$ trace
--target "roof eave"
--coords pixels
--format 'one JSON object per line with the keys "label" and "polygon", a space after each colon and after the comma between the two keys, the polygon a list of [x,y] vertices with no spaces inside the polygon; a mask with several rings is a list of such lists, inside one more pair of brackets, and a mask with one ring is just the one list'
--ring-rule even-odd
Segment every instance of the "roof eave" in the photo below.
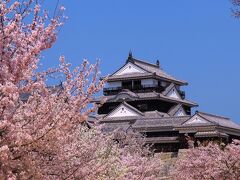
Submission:
{"label": "roof eave", "polygon": [[126,79],[130,80],[133,79],[137,79],[141,78],[144,79],[151,78],[155,78],[160,80],[164,80],[170,82],[172,82],[178,85],[184,86],[188,85],[188,82],[187,81],[179,80],[172,79],[159,76],[153,73],[149,74],[149,72],[147,76],[145,73],[145,75],[138,77],[140,76],[126,77],[121,77],[113,76],[111,75],[107,77],[107,76],[100,77],[100,80],[102,80],[106,78],[107,78],[107,82],[111,82],[124,80]]}

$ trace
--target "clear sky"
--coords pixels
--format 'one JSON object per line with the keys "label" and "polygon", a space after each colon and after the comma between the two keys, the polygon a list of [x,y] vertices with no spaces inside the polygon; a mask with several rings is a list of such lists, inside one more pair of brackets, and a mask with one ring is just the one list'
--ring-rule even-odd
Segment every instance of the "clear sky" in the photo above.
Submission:
{"label": "clear sky", "polygon": [[[184,88],[188,99],[192,100],[199,103],[199,110],[230,117],[235,121],[240,123],[240,45],[240,20],[234,19],[231,15],[231,10],[232,6],[229,0],[203,0],[199,1],[187,0],[108,0],[60,0],[61,4],[65,5],[66,9],[66,14],[69,18],[61,30],[57,42],[53,48],[44,53],[44,57],[43,65],[47,67],[53,66],[57,64],[59,55],[64,54],[69,62],[75,66],[80,64],[83,58],[88,58],[91,62],[95,62],[97,58],[101,58],[101,71],[103,75],[112,73],[125,63],[129,51],[131,48],[134,57],[146,60],[152,63],[159,59],[162,67],[166,72],[179,79],[188,80],[189,86]],[[53,9],[57,0],[51,0],[48,5],[48,8]]]}

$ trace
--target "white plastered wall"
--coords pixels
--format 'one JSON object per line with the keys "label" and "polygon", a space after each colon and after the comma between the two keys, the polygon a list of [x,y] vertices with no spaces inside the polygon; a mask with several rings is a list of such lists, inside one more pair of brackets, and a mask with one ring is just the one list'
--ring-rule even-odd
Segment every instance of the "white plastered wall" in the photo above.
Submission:
{"label": "white plastered wall", "polygon": [[120,87],[121,87],[121,82],[120,81],[118,82],[109,82],[107,83],[107,87],[113,88]]}
{"label": "white plastered wall", "polygon": [[172,88],[172,90],[166,95],[169,97],[177,99],[181,99],[181,98],[176,88]]}
{"label": "white plastered wall", "polygon": [[154,79],[144,79],[142,80],[141,81],[141,85],[157,85],[158,83],[158,81]]}
{"label": "white plastered wall", "polygon": [[196,115],[191,118],[191,119],[184,123],[185,124],[204,124],[209,122],[199,116],[197,115]]}

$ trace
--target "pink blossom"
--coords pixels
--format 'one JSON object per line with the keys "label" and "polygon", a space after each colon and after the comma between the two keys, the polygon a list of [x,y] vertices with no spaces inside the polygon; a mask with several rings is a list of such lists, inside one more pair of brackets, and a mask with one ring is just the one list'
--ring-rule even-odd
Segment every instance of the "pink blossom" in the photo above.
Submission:
{"label": "pink blossom", "polygon": [[[41,52],[49,48],[54,44],[59,26],[62,25],[61,16],[57,16],[53,19],[49,21],[47,13],[40,17],[41,11],[41,6],[34,0],[13,1],[5,0],[0,0],[0,15],[2,19],[0,23],[0,34],[0,155],[0,179],[145,179],[154,179],[160,176],[161,172],[161,163],[158,158],[149,153],[149,149],[144,147],[137,138],[133,139],[123,133],[124,136],[121,148],[114,140],[114,135],[104,135],[97,129],[89,129],[84,125],[87,118],[92,112],[95,112],[99,105],[93,104],[89,106],[94,99],[95,94],[99,92],[103,87],[106,80],[99,81],[99,76],[98,63],[91,65],[85,60],[80,66],[71,71],[70,64],[66,63],[64,56],[60,56],[60,64],[58,68],[52,68],[44,72],[36,72],[41,58]],[[48,88],[46,84],[46,80],[49,76],[60,75],[65,79],[61,86]],[[25,18],[33,17],[32,23],[26,24]]]}

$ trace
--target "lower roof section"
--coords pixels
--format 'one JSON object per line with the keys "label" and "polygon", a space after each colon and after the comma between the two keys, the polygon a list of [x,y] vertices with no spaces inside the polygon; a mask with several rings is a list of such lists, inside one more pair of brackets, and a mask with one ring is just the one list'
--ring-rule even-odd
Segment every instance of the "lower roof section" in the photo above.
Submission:
{"label": "lower roof section", "polygon": [[179,137],[175,136],[177,137],[150,137],[145,139],[146,143],[156,144],[160,143],[158,144],[173,143],[179,143],[180,141],[179,142]]}
{"label": "lower roof section", "polygon": [[[119,129],[125,131],[132,130],[137,131],[143,133],[155,133],[159,132],[161,135],[161,132],[176,132],[183,135],[186,134],[194,134],[197,138],[204,137],[225,137],[229,136],[240,137],[240,126],[228,118],[211,114],[201,112],[197,112],[191,116],[171,116],[168,114],[161,113],[157,111],[152,111],[141,113],[126,103],[124,103],[118,107],[119,111],[115,114],[110,113],[111,115],[110,117],[109,114],[103,115],[98,115],[95,117],[89,117],[89,122],[95,125],[94,121],[102,125],[102,129],[106,132],[110,132]],[[131,116],[127,116],[129,113],[125,107],[131,110]],[[126,113],[126,116],[117,115],[122,113],[122,114]]]}
{"label": "lower roof section", "polygon": [[96,117],[89,117],[89,123],[95,121],[99,124],[102,124],[102,129],[106,132],[110,132],[119,129],[125,131],[132,130],[137,131],[143,133],[158,133],[160,134],[159,138],[164,132],[170,132],[170,134],[178,133],[182,135],[187,134],[193,134],[197,137],[225,137],[229,136],[240,137],[240,125],[234,123],[231,119],[224,117],[207,113],[195,111],[197,112],[194,115],[190,116],[176,114],[173,116],[169,113],[163,113],[158,111],[154,111],[142,112],[125,102],[123,102],[108,114],[97,115]]}
{"label": "lower roof section", "polygon": [[194,136],[197,138],[213,137],[218,137],[227,138],[230,136],[225,133],[223,133],[216,131],[206,131],[204,132],[197,132]]}
{"label": "lower roof section", "polygon": [[198,106],[198,104],[194,102],[190,101],[186,99],[181,99],[177,98],[169,97],[160,93],[154,92],[135,93],[127,89],[115,95],[106,96],[95,100],[94,102],[100,102],[103,98],[106,99],[106,103],[111,102],[116,102],[131,101],[150,100],[154,99],[155,100],[159,100],[163,101],[168,102],[179,104],[180,103],[190,107],[194,107]]}

